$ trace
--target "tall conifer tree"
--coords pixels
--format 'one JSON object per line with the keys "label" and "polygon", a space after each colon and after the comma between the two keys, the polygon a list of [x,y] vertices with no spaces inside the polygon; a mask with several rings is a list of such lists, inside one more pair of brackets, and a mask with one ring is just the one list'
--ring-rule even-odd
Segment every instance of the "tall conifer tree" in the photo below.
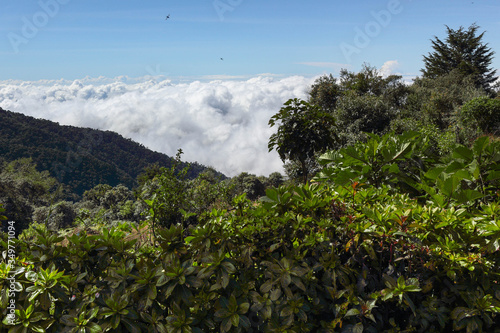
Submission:
{"label": "tall conifer tree", "polygon": [[464,76],[473,76],[476,85],[488,91],[492,88],[492,84],[497,80],[496,71],[489,67],[492,61],[494,53],[482,40],[485,32],[478,34],[479,25],[473,24],[467,30],[461,27],[457,30],[452,29],[447,26],[447,37],[444,42],[437,37],[432,41],[432,48],[435,50],[424,57],[425,68],[421,69],[424,77],[433,78],[447,74],[456,69]]}

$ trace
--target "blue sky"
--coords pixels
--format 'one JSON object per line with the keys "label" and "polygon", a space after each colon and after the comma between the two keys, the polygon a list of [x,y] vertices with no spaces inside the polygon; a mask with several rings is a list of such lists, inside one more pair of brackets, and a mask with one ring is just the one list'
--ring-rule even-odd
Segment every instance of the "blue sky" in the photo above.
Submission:
{"label": "blue sky", "polygon": [[[311,76],[327,73],[337,74],[340,68],[359,70],[364,61],[379,68],[389,61],[393,61],[391,71],[410,76],[419,75],[423,55],[431,51],[430,40],[435,36],[445,38],[445,24],[452,28],[467,27],[476,22],[486,33],[484,39],[494,51],[500,52],[500,3],[496,0],[423,0],[345,1],[319,0],[310,2],[289,0],[195,0],[170,1],[166,0],[58,0],[14,1],[0,0],[0,80],[80,79],[87,76],[100,77],[164,75],[170,78],[245,78],[265,73],[280,76],[300,75]],[[498,53],[493,64],[493,68],[500,68]],[[360,38],[359,31],[370,34]],[[374,12],[379,14],[379,20],[375,19]]]}
{"label": "blue sky", "polygon": [[[276,152],[268,152],[268,141],[275,129],[268,126],[269,120],[289,98],[307,98],[307,92],[318,75],[331,73],[336,76],[342,67],[357,72],[365,62],[380,69],[382,74],[402,74],[407,82],[419,74],[423,65],[422,57],[430,52],[432,37],[446,38],[446,24],[454,29],[476,23],[486,32],[484,39],[494,51],[500,52],[500,2],[496,0],[358,0],[354,1],[320,0],[313,1],[277,0],[42,0],[0,0],[0,108],[69,125],[113,131],[173,157],[180,147],[187,161],[196,161],[213,167],[231,177],[243,171],[265,176],[276,171],[283,172],[283,164]],[[491,67],[500,69],[499,54]]]}

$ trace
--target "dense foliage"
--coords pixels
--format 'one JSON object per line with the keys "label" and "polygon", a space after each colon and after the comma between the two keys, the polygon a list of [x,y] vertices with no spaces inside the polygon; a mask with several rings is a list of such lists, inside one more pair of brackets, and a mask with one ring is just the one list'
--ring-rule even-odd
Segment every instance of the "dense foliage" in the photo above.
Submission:
{"label": "dense foliage", "polygon": [[500,99],[492,99],[485,97],[480,98],[476,98],[469,101],[462,106],[460,114],[462,124],[470,124],[475,128],[477,132],[482,133],[500,134]]}
{"label": "dense foliage", "polygon": [[295,99],[289,99],[284,105],[277,114],[273,115],[269,121],[269,125],[272,127],[279,124],[277,132],[270,137],[268,147],[270,152],[275,148],[283,162],[288,160],[297,162],[301,168],[302,177],[304,184],[307,180],[310,172],[307,163],[309,159],[314,159],[315,154],[323,152],[334,147],[335,139],[335,132],[332,132],[332,128],[335,124],[333,117],[319,107],[311,104],[303,100]]}
{"label": "dense foliage", "polygon": [[[42,226],[29,231],[31,237],[20,237],[8,251],[7,235],[3,233],[0,302],[4,317],[3,328],[13,331],[78,332],[406,332],[494,331],[500,324],[499,250],[500,222],[499,177],[500,141],[482,137],[470,148],[458,145],[451,156],[434,158],[426,153],[425,138],[415,132],[402,135],[371,136],[370,140],[322,157],[323,171],[313,184],[268,189],[260,203],[249,201],[244,194],[234,198],[231,210],[214,207],[198,224],[188,227],[179,223],[157,230],[156,245],[146,245],[128,237],[134,230],[130,224],[102,228],[96,235],[76,234],[64,238]],[[15,295],[16,305],[14,327],[7,320],[10,292]],[[425,171],[419,173],[415,162]]]}
{"label": "dense foliage", "polygon": [[[60,187],[56,179],[50,176],[48,171],[38,172],[30,159],[21,159],[8,163],[4,162],[0,173],[0,202],[6,210],[5,214],[11,220],[15,220],[18,225],[17,233],[28,226],[32,220],[32,215],[37,208],[44,206],[49,206],[53,203],[55,199],[60,199],[64,194],[64,188]],[[6,232],[6,226],[2,224],[1,230]]]}
{"label": "dense foliage", "polygon": [[437,36],[432,42],[432,47],[434,51],[423,57],[425,66],[422,70],[424,77],[435,78],[446,74],[454,70],[458,70],[464,76],[473,76],[476,86],[488,90],[493,86],[498,77],[495,70],[490,67],[492,62],[494,53],[488,45],[482,42],[484,32],[478,34],[479,25],[473,24],[467,30],[462,27],[456,30],[446,26],[447,34],[445,41],[440,40]]}
{"label": "dense foliage", "polygon": [[390,122],[402,112],[410,90],[404,83],[401,76],[395,75],[383,77],[376,68],[364,64],[361,70],[357,73],[342,69],[338,79],[326,75],[318,78],[312,86],[309,95],[309,102],[322,108],[334,117],[336,126],[332,129],[338,138],[335,144],[335,149],[352,144],[365,138],[364,132],[383,134],[390,126]]}

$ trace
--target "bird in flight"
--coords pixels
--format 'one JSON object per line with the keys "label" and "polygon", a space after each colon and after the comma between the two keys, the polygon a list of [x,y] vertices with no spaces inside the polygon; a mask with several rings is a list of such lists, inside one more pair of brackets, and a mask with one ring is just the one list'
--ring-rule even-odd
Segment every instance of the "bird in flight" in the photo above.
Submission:
{"label": "bird in flight", "polygon": [[220,60],[224,60],[221,56]]}
{"label": "bird in flight", "polygon": [[170,18],[170,14],[169,13],[166,17],[166,21],[167,20]]}

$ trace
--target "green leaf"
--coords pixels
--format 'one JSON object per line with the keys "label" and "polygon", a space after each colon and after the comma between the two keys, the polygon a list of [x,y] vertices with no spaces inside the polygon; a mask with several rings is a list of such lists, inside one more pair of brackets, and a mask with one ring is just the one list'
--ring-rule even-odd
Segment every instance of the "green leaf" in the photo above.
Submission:
{"label": "green leaf", "polygon": [[33,331],[31,332],[44,333],[46,332],[44,328],[40,325],[36,324],[32,324],[31,326],[30,324],[30,329]]}
{"label": "green leaf", "polygon": [[352,330],[353,333],[362,333],[364,329],[364,327],[362,323],[361,322],[354,325],[354,326]]}
{"label": "green leaf", "polygon": [[390,173],[398,174],[400,171],[398,164],[394,163],[390,165],[389,170]]}
{"label": "green leaf", "polygon": [[238,327],[239,325],[240,316],[237,314],[233,314],[231,317],[231,322],[234,327]]}
{"label": "green leaf", "polygon": [[227,273],[232,274],[234,274],[236,272],[236,268],[231,262],[227,261],[223,261],[221,264],[221,266],[223,266]]}
{"label": "green leaf", "polygon": [[403,289],[404,288],[406,284],[405,285],[405,280],[403,276],[400,276],[397,280],[397,287],[401,289]]}
{"label": "green leaf", "polygon": [[286,306],[288,307],[283,308],[280,313],[280,316],[283,317],[287,317],[292,315],[293,314],[293,310],[290,306]]}
{"label": "green leaf", "polygon": [[434,167],[426,172],[424,175],[424,177],[434,180],[435,180],[442,174],[445,169],[445,167]]}
{"label": "green leaf", "polygon": [[270,291],[273,285],[274,284],[272,280],[269,280],[265,282],[265,283],[261,285],[260,290],[261,293],[266,293]]}
{"label": "green leaf", "polygon": [[98,333],[102,332],[102,328],[96,323],[93,322],[89,322],[86,327],[86,328],[90,330],[90,333]]}
{"label": "green leaf", "polygon": [[127,332],[132,333],[141,333],[141,329],[139,328],[135,322],[131,321],[126,318],[125,317],[122,321],[123,325],[127,328]]}
{"label": "green leaf", "polygon": [[463,163],[459,163],[458,161],[453,161],[445,168],[444,172],[450,174],[454,173],[460,170],[463,170],[465,166],[464,165]]}
{"label": "green leaf", "polygon": [[480,199],[484,197],[484,195],[480,192],[476,190],[467,189],[461,192],[466,200],[461,201],[464,202],[472,202],[478,199]]}
{"label": "green leaf", "polygon": [[227,318],[223,320],[221,324],[221,331],[222,333],[229,332],[232,326],[232,322],[231,322],[230,318]]}
{"label": "green leaf", "polygon": [[215,312],[214,316],[221,319],[226,318],[228,317],[229,313],[227,309],[223,308],[224,309],[220,309]]}
{"label": "green leaf", "polygon": [[251,327],[251,323],[249,319],[245,316],[241,316],[239,317],[240,321],[240,325],[242,328],[246,328],[247,329]]}
{"label": "green leaf", "polygon": [[274,202],[278,202],[279,200],[278,195],[278,190],[273,188],[269,188],[271,189],[266,189],[266,196],[262,197],[261,200],[263,201]]}
{"label": "green leaf", "polygon": [[272,244],[269,249],[269,252],[273,252],[274,251],[281,246],[281,243],[274,243],[276,244]]}
{"label": "green leaf", "polygon": [[451,318],[458,322],[465,318],[469,317],[472,315],[472,311],[470,309],[463,307],[456,307],[451,313]]}
{"label": "green leaf", "polygon": [[356,316],[360,314],[360,312],[358,309],[354,308],[351,308],[353,309],[348,310],[346,314],[345,313],[345,317],[354,316]]}
{"label": "green leaf", "polygon": [[281,278],[281,283],[282,287],[286,287],[289,286],[292,280],[290,274],[287,272],[285,272]]}
{"label": "green leaf", "polygon": [[453,157],[455,158],[462,159],[468,162],[470,162],[473,160],[474,156],[473,151],[468,148],[464,146],[457,146],[453,151]]}
{"label": "green leaf", "polygon": [[437,181],[437,185],[440,191],[448,197],[451,198],[454,193],[457,187],[459,182],[458,178],[454,177],[450,177],[445,180],[439,179]]}
{"label": "green leaf", "polygon": [[239,314],[243,314],[247,313],[250,307],[250,304],[247,302],[243,303],[242,302],[239,306],[239,310],[238,312]]}
{"label": "green leaf", "polygon": [[281,297],[282,293],[281,289],[275,289],[271,291],[270,296],[270,300],[274,302],[278,300]]}
{"label": "green leaf", "polygon": [[60,320],[61,320],[61,322],[67,326],[75,326],[76,324],[77,319],[74,316],[70,315],[63,315]]}
{"label": "green leaf", "polygon": [[488,136],[482,136],[475,140],[473,147],[473,150],[476,156],[481,156],[485,148],[489,145],[490,141]]}
{"label": "green leaf", "polygon": [[34,283],[35,282],[38,280],[38,274],[35,272],[33,271],[29,271],[25,273],[25,277],[30,281]]}
{"label": "green leaf", "polygon": [[111,326],[115,329],[119,326],[121,317],[118,315],[116,314],[111,317]]}
{"label": "green leaf", "polygon": [[495,180],[500,179],[500,171],[494,170],[489,172],[487,178],[485,178],[489,181],[491,181]]}

